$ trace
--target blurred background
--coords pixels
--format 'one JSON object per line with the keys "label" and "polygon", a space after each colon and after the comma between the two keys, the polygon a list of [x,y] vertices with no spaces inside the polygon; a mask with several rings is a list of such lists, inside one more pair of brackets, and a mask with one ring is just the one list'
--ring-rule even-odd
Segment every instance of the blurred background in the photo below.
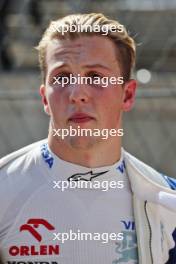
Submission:
{"label": "blurred background", "polygon": [[129,113],[125,114],[124,131],[125,134],[123,139],[125,148],[134,155],[158,170],[173,177],[176,177],[176,76],[175,72],[176,66],[176,0],[107,0],[103,1],[99,0],[91,0],[87,1],[75,0],[0,0],[0,155],[1,157],[15,150],[40,139],[47,137],[49,119],[44,113],[40,99],[38,89],[41,82],[37,52],[34,48],[38,43],[42,35],[50,20],[57,19],[68,14],[77,13],[101,12],[109,17],[119,20],[121,24],[125,25],[138,44],[137,49],[137,59],[136,68],[133,75],[138,81],[139,86],[136,103],[134,109]]}

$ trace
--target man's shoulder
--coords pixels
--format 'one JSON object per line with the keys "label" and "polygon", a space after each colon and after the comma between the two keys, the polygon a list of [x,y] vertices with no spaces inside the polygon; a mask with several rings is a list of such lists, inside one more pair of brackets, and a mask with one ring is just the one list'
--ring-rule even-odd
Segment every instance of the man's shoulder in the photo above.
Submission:
{"label": "man's shoulder", "polygon": [[30,153],[31,155],[35,152],[32,152],[39,146],[46,142],[46,139],[39,141],[26,146],[5,156],[0,159],[0,172],[5,168],[6,168],[12,164],[12,163],[16,164],[17,162],[25,157]]}
{"label": "man's shoulder", "polygon": [[7,223],[12,225],[14,220],[20,212],[20,211],[24,206],[33,194],[39,191],[44,187],[46,183],[45,170],[42,165],[44,163],[41,163],[40,146],[42,146],[46,140],[42,140],[27,146],[16,151],[4,157],[0,161],[0,213],[0,241],[8,229],[7,227]]}
{"label": "man's shoulder", "polygon": [[176,190],[176,179],[166,175],[162,174],[161,174],[168,184],[172,190]]}
{"label": "man's shoulder", "polygon": [[13,183],[14,185],[18,182],[22,181],[27,180],[26,176],[32,174],[34,170],[36,171],[40,167],[35,165],[37,164],[35,163],[39,164],[40,158],[40,147],[45,141],[46,140],[42,140],[29,145],[22,148],[16,151],[11,153],[4,157],[0,159],[0,184],[2,188],[4,185],[4,188]]}
{"label": "man's shoulder", "polygon": [[166,175],[158,171],[142,161],[126,151],[127,150],[123,150],[127,165],[132,167],[132,169],[133,169],[145,176],[151,180],[155,182],[163,185],[173,190],[176,190],[176,179]]}

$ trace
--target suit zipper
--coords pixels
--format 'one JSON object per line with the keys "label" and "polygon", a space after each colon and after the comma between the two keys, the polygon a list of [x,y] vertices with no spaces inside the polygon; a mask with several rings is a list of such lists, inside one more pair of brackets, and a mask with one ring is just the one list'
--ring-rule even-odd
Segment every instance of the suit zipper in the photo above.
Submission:
{"label": "suit zipper", "polygon": [[151,226],[147,212],[147,201],[145,201],[144,205],[144,209],[147,221],[149,232],[149,247],[151,259],[151,263],[153,264],[154,263],[153,261],[152,248],[152,244],[151,246],[152,242],[151,244],[152,240],[152,231]]}

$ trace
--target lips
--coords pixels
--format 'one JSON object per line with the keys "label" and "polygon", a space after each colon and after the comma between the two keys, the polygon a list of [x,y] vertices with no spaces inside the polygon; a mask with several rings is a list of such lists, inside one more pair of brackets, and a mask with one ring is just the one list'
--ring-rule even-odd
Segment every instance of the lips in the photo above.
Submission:
{"label": "lips", "polygon": [[87,122],[95,119],[91,116],[84,113],[76,113],[72,115],[68,120],[68,121],[76,123],[82,123]]}

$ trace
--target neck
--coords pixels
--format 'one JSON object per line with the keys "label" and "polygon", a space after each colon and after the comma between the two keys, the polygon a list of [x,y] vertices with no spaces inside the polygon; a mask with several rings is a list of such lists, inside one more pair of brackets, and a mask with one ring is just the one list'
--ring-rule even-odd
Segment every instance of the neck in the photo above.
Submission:
{"label": "neck", "polygon": [[87,167],[94,168],[113,165],[115,163],[120,159],[121,153],[121,137],[113,137],[109,138],[106,140],[101,140],[101,141],[94,144],[90,147],[85,148],[81,147],[74,147],[65,140],[57,139],[59,138],[53,137],[53,136],[51,132],[49,132],[48,141],[49,146],[53,153],[63,160],[83,166]]}

